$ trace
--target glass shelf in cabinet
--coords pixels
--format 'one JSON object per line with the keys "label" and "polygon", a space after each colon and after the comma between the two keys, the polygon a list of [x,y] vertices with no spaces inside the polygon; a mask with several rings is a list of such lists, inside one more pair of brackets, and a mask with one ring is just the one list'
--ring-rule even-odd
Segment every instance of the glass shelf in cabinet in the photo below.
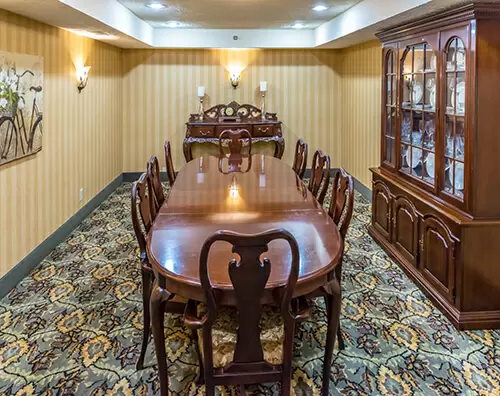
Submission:
{"label": "glass shelf in cabinet", "polygon": [[420,75],[431,74],[435,74],[437,70],[431,69],[423,71],[410,72],[406,72],[402,73],[403,76]]}
{"label": "glass shelf in cabinet", "polygon": [[459,112],[455,113],[453,108],[447,107],[446,110],[445,114],[449,116],[465,117],[465,112]]}

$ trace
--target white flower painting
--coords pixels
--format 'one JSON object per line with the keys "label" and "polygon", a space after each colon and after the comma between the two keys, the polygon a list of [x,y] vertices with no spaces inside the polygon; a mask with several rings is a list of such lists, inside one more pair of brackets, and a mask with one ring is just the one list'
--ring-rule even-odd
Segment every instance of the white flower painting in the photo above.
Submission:
{"label": "white flower painting", "polygon": [[43,57],[5,52],[0,52],[0,165],[37,153],[42,149],[43,125],[42,111],[43,107]]}

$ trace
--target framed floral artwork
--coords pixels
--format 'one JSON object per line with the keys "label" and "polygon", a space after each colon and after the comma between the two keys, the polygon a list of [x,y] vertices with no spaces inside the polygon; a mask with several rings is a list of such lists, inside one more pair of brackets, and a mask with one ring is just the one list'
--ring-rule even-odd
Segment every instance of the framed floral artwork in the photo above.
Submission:
{"label": "framed floral artwork", "polygon": [[42,149],[43,125],[43,58],[38,56],[5,52],[0,52],[0,165],[37,153]]}

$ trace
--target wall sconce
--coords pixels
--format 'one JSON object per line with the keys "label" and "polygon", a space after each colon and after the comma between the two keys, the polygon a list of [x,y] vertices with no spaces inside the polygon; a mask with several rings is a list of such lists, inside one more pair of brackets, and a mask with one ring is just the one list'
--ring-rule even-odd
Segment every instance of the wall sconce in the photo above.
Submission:
{"label": "wall sconce", "polygon": [[235,72],[236,73],[231,73],[230,77],[230,81],[233,88],[235,89],[238,87],[240,80],[240,74]]}
{"label": "wall sconce", "polygon": [[82,67],[77,68],[77,80],[78,84],[77,87],[79,91],[79,93],[86,87],[88,82],[89,72],[91,68],[90,66],[84,67],[86,66],[82,66]]}
{"label": "wall sconce", "polygon": [[241,73],[242,69],[239,67],[234,67],[234,66],[229,68],[230,78],[230,82],[233,88],[236,89],[238,86],[241,79]]}

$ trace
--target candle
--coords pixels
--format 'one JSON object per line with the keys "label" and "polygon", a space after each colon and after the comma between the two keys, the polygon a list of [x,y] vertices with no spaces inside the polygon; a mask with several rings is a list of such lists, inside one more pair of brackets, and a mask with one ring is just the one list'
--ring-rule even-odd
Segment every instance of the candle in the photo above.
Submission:
{"label": "candle", "polygon": [[261,81],[260,84],[260,91],[262,92],[266,92],[267,90],[267,81]]}
{"label": "candle", "polygon": [[204,97],[205,95],[205,87],[201,86],[199,87],[198,88],[198,97]]}

